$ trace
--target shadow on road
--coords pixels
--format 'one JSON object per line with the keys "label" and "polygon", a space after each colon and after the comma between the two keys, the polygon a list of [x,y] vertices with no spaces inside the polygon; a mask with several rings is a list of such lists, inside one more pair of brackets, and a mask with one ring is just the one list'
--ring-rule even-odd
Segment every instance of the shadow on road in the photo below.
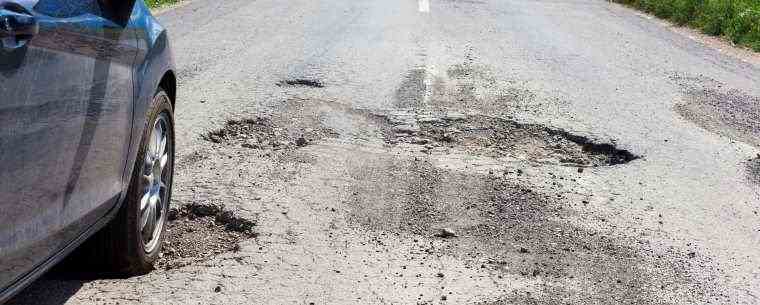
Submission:
{"label": "shadow on road", "polygon": [[49,276],[45,276],[32,284],[8,302],[7,305],[23,305],[28,304],[51,305],[65,304],[68,299],[79,290],[86,281],[80,280],[72,280],[53,278]]}
{"label": "shadow on road", "polygon": [[96,280],[121,278],[110,273],[98,272],[84,272],[76,270],[71,262],[65,261],[52,269],[45,275],[33,283],[9,301],[6,305],[57,305],[64,304],[87,283]]}

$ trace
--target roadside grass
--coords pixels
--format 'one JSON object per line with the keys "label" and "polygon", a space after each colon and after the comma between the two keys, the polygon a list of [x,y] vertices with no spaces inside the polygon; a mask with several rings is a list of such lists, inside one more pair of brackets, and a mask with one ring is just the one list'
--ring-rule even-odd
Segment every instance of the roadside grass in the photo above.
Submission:
{"label": "roadside grass", "polygon": [[653,14],[661,18],[670,20],[678,25],[687,26],[699,29],[705,34],[725,37],[737,45],[748,47],[760,53],[760,0],[612,0],[616,2],[625,4]]}
{"label": "roadside grass", "polygon": [[177,3],[181,0],[145,0],[145,3],[152,9],[158,8]]}

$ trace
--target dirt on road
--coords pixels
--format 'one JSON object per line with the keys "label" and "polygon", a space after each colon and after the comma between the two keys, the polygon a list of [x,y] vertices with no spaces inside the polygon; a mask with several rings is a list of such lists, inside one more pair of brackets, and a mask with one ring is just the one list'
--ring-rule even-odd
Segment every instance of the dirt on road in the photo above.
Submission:
{"label": "dirt on road", "polygon": [[[378,300],[413,300],[424,303],[479,301],[483,304],[586,303],[668,304],[687,301],[698,303],[722,300],[711,275],[712,261],[697,248],[659,248],[651,243],[657,232],[607,224],[616,214],[597,207],[601,205],[632,204],[649,205],[648,201],[618,202],[618,195],[592,186],[598,173],[613,173],[646,156],[621,148],[603,135],[581,135],[550,126],[519,121],[509,114],[521,111],[503,105],[499,115],[444,106],[452,99],[485,106],[491,101],[476,94],[482,87],[458,91],[459,82],[483,78],[458,66],[448,72],[456,76],[454,83],[440,82],[434,86],[449,93],[422,98],[408,95],[404,92],[426,92],[425,84],[402,81],[397,109],[356,109],[336,100],[310,98],[307,90],[323,90],[324,86],[307,86],[306,82],[284,80],[277,85],[294,96],[275,104],[274,110],[249,118],[228,120],[222,128],[197,135],[210,145],[181,159],[178,185],[184,186],[174,201],[182,216],[170,224],[169,244],[162,265],[170,272],[182,272],[205,260],[221,261],[220,272],[225,270],[225,259],[257,262],[255,275],[266,278],[268,269],[286,278],[314,275],[326,279],[340,277],[357,284],[354,302],[368,296],[361,292],[364,285],[384,285],[395,293],[376,296]],[[218,218],[225,208],[236,212],[248,210],[251,220],[245,230],[231,230]],[[250,251],[265,252],[274,245],[287,254],[280,259],[292,261],[289,268]],[[522,93],[522,104],[539,104],[529,92],[510,88],[488,90]],[[320,264],[316,258],[330,262],[330,276],[310,269]],[[216,293],[233,298],[238,288],[213,288]],[[651,218],[637,221],[662,223],[669,220],[653,211]],[[252,270],[232,272],[232,278],[251,274]],[[218,202],[217,206],[201,203]]]}

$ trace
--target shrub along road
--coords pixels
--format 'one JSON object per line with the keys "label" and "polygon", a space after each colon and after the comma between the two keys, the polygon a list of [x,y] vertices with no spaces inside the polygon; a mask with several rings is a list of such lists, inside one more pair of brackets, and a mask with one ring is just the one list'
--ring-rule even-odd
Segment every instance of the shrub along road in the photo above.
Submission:
{"label": "shrub along road", "polygon": [[760,71],[756,58],[734,58],[628,9],[605,1],[306,0],[302,1],[195,0],[159,16],[171,32],[181,80],[177,114],[178,164],[169,241],[157,270],[142,277],[115,279],[54,272],[19,295],[15,304],[545,304],[757,304],[760,300],[760,169],[758,116]]}
{"label": "shrub along road", "polygon": [[717,36],[725,36],[734,43],[748,47],[760,53],[760,1],[754,0],[738,0],[734,1],[714,0],[619,0],[614,1],[624,3],[651,13],[663,18],[669,19],[680,25],[688,25],[699,29],[706,34]]}

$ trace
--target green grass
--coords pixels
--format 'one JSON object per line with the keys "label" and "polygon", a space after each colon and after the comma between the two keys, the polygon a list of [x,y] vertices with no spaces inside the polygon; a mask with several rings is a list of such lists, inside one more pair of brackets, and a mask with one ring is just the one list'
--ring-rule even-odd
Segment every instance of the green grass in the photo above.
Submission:
{"label": "green grass", "polygon": [[153,9],[158,8],[176,3],[177,3],[181,0],[145,0],[145,2],[148,6],[149,7]]}
{"label": "green grass", "polygon": [[760,0],[613,0],[642,10],[653,14],[661,18],[670,20],[677,24],[694,27],[706,34],[725,37],[738,45],[746,46],[760,53]]}

